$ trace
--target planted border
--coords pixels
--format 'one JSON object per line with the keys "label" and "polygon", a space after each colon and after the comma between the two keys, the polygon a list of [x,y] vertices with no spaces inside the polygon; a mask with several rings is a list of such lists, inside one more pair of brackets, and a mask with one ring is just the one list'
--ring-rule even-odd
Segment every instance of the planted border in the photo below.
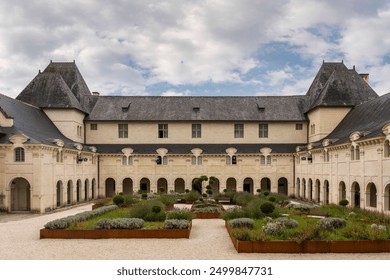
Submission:
{"label": "planted border", "polygon": [[97,239],[120,238],[189,238],[191,232],[192,224],[190,221],[189,228],[185,229],[105,229],[83,230],[55,229],[40,229],[40,239],[54,238],[55,239]]}
{"label": "planted border", "polygon": [[345,241],[320,241],[310,240],[299,243],[292,241],[240,241],[235,238],[232,233],[232,229],[227,221],[225,221],[225,227],[226,227],[233,244],[238,253],[379,253],[390,252],[390,240],[367,240]]}

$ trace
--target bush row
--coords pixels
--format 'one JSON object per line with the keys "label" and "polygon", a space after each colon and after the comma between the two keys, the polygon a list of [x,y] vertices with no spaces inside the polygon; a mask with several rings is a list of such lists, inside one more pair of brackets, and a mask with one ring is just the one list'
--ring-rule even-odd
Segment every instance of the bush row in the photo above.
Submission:
{"label": "bush row", "polygon": [[164,228],[167,229],[188,229],[189,227],[189,222],[188,220],[178,219],[169,219],[164,221]]}
{"label": "bush row", "polygon": [[114,210],[118,208],[118,206],[116,205],[110,205],[108,206],[104,206],[91,211],[87,211],[74,215],[58,219],[51,221],[44,225],[44,228],[49,229],[65,229],[72,223],[85,221],[87,220],[101,215]]}
{"label": "bush row", "polygon": [[116,218],[118,219],[113,219],[111,220],[105,219],[98,221],[95,225],[95,229],[139,229],[143,228],[144,224],[144,220],[136,218]]}

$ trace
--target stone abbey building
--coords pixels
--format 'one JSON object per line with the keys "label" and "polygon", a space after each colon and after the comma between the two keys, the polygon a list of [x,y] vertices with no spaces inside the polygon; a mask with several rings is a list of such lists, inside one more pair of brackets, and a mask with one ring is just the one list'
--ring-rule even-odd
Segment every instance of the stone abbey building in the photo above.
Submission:
{"label": "stone abbey building", "polygon": [[34,211],[43,213],[56,208],[118,193],[130,193],[139,191],[154,192],[163,188],[166,192],[181,192],[192,187],[193,180],[201,175],[214,176],[218,179],[213,186],[213,191],[233,190],[254,193],[259,189],[293,195],[322,203],[336,203],[347,198],[352,206],[390,212],[390,94],[378,96],[368,84],[368,74],[360,74],[341,63],[323,63],[306,94],[294,96],[178,97],[131,96],[100,96],[95,92],[91,93],[75,63],[51,62],[44,71],[39,73],[15,99],[0,94],[0,209],[7,211]]}

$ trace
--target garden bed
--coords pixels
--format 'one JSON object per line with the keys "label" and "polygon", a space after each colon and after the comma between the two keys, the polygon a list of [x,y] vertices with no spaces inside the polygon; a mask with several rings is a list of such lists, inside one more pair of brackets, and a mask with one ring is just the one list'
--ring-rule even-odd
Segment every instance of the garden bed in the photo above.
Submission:
{"label": "garden bed", "polygon": [[226,227],[234,246],[238,253],[377,253],[390,252],[390,240],[366,240],[320,241],[303,241],[301,244],[294,241],[283,240],[273,241],[240,241],[235,238],[232,233],[232,229],[226,220],[225,227]]}
{"label": "garden bed", "polygon": [[172,239],[179,238],[189,238],[191,231],[191,222],[188,229],[104,229],[82,230],[60,229],[40,229],[40,239],[52,238],[63,239],[97,239],[120,238],[168,238]]}

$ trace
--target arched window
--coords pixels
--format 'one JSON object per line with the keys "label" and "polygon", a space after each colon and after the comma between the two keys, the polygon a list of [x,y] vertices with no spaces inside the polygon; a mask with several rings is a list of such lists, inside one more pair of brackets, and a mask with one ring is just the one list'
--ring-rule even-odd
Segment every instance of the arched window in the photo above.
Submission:
{"label": "arched window", "polygon": [[25,160],[25,153],[24,148],[18,147],[19,148],[15,148],[15,162],[24,162]]}
{"label": "arched window", "polygon": [[360,160],[360,150],[359,146],[356,146],[355,149],[355,160]]}

